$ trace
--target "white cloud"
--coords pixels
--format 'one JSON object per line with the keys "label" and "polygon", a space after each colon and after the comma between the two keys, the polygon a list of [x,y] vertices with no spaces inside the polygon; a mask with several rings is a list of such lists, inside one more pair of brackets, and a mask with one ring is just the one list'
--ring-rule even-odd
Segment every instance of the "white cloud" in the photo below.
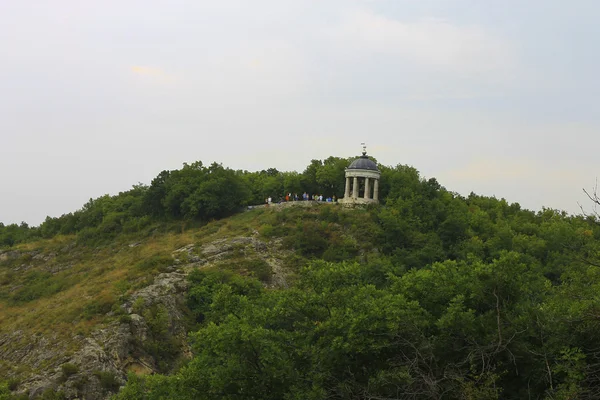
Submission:
{"label": "white cloud", "polygon": [[385,54],[403,57],[404,61],[412,62],[425,66],[468,73],[478,73],[495,72],[512,69],[515,65],[515,57],[510,46],[507,42],[476,25],[461,26],[442,19],[426,18],[407,22],[396,20],[365,10],[355,10],[346,14],[343,21],[334,34],[339,41],[358,50],[365,50],[380,54]]}

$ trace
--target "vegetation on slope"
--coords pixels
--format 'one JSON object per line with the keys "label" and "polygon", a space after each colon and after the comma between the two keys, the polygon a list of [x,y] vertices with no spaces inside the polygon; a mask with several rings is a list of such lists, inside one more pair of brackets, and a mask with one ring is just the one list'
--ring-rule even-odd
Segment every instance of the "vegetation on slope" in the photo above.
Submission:
{"label": "vegetation on slope", "polygon": [[[190,277],[193,286],[188,295],[190,308],[199,316],[200,329],[190,335],[195,357],[174,376],[133,377],[117,399],[263,399],[464,398],[468,399],[527,398],[598,398],[598,290],[600,286],[600,270],[588,261],[598,254],[598,227],[585,219],[545,210],[536,214],[498,200],[473,196],[462,200],[438,188],[412,205],[409,197],[389,199],[387,208],[370,210],[376,224],[365,224],[376,233],[375,247],[356,261],[330,262],[316,259],[301,269],[297,283],[288,290],[267,290],[249,278],[236,278],[217,272],[197,272]],[[328,218],[335,218],[337,209],[331,207]],[[436,212],[446,218],[435,219]]]}
{"label": "vegetation on slope", "polygon": [[[343,170],[313,162],[303,174],[225,172],[221,181],[199,164],[165,174],[148,188],[138,187],[137,201],[125,201],[129,194],[103,198],[83,210],[55,221],[61,229],[44,234],[43,227],[26,229],[18,249],[75,243],[76,252],[117,265],[99,274],[93,286],[117,288],[117,282],[142,282],[145,274],[130,267],[168,254],[180,246],[226,235],[258,235],[264,240],[278,240],[291,251],[285,266],[296,275],[289,289],[264,288],[270,274],[261,265],[245,262],[242,257],[191,274],[188,306],[197,324],[190,334],[194,358],[171,375],[133,376],[117,399],[160,398],[200,399],[443,398],[487,399],[502,398],[598,398],[598,338],[600,275],[598,257],[600,229],[594,219],[545,209],[536,213],[498,199],[474,195],[464,198],[444,189],[433,179],[425,180],[411,167],[382,168],[381,192],[386,205],[349,211],[330,203],[309,210],[294,208],[253,210],[201,226],[207,220],[233,213],[234,207],[215,215],[206,194],[233,178],[239,183],[238,207],[253,201],[259,203],[268,191],[325,192],[330,171],[343,185]],[[4,309],[65,297],[79,286],[70,284],[65,272],[66,285],[46,285],[51,289],[34,299],[4,291]],[[63,276],[59,273],[34,277],[12,276],[25,288]],[[70,218],[96,222],[76,228],[68,237],[58,235]],[[137,204],[145,211],[135,214],[117,204]],[[300,186],[320,179],[324,186],[311,190]],[[122,273],[108,285],[103,280],[112,273]],[[144,208],[149,198],[154,198],[154,212]],[[130,248],[125,244],[136,238],[142,245]],[[298,190],[290,190],[289,182],[299,182]],[[41,235],[50,239],[27,243]],[[129,228],[129,221],[147,221]],[[118,265],[118,257],[132,257]],[[2,321],[14,321],[14,313]],[[89,219],[95,209],[99,216]]]}

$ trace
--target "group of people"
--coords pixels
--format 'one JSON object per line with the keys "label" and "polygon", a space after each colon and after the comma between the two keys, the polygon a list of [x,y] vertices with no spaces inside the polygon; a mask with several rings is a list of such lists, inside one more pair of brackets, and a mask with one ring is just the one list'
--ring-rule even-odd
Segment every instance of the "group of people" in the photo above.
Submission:
{"label": "group of people", "polygon": [[[278,203],[293,201],[305,201],[336,202],[337,200],[335,195],[329,197],[325,197],[321,194],[309,194],[305,192],[300,196],[294,192],[294,194],[290,193],[286,194],[282,199],[281,197]],[[265,198],[265,202],[267,205],[272,204],[273,201],[271,197]]]}

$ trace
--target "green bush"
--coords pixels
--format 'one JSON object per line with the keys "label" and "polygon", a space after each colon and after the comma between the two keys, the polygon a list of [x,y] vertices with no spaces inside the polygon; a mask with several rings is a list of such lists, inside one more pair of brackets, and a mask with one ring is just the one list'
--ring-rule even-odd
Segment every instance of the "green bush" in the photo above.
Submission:
{"label": "green bush", "polygon": [[119,323],[124,324],[129,324],[131,321],[132,320],[130,315],[126,314],[124,315],[120,315],[119,318]]}
{"label": "green bush", "polygon": [[265,224],[259,228],[259,231],[260,235],[266,238],[272,238],[274,235],[274,229],[272,225],[270,224]]}
{"label": "green bush", "polygon": [[135,267],[141,270],[148,271],[153,270],[163,272],[167,266],[173,265],[173,261],[174,261],[172,257],[168,255],[155,255],[151,257],[142,260],[135,265]]}
{"label": "green bush", "polygon": [[358,247],[355,241],[348,239],[332,243],[323,254],[322,257],[324,260],[332,262],[338,262],[353,259],[358,255],[359,251]]}
{"label": "green bush", "polygon": [[306,258],[294,252],[285,257],[283,261],[283,266],[288,270],[296,272],[300,271],[300,269],[306,266],[308,261]]}
{"label": "green bush", "polygon": [[13,271],[8,271],[0,275],[0,285],[7,285],[13,282],[15,277],[15,275]]}
{"label": "green bush", "polygon": [[70,363],[66,363],[61,366],[61,370],[64,378],[68,378],[73,375],[77,374],[79,371],[79,369],[77,365]]}
{"label": "green bush", "polygon": [[319,214],[319,218],[325,221],[333,223],[338,223],[340,220],[339,211],[330,205],[325,205],[327,206],[321,207]]}
{"label": "green bush", "polygon": [[77,233],[77,242],[83,244],[91,245],[98,241],[101,236],[101,234],[96,227],[86,227]]}
{"label": "green bush", "polygon": [[75,388],[79,390],[82,390],[89,380],[87,376],[86,375],[82,375],[84,376],[81,376],[73,383]]}
{"label": "green bush", "polygon": [[55,389],[50,388],[45,390],[39,398],[41,400],[65,400],[66,398],[65,394],[61,391],[55,391]]}
{"label": "green bush", "polygon": [[159,372],[167,372],[172,364],[180,354],[180,342],[170,333],[170,321],[168,311],[163,305],[153,305],[144,311],[143,316],[149,328],[149,337],[143,343],[143,348],[155,359]]}
{"label": "green bush", "polygon": [[137,297],[132,306],[133,313],[140,315],[141,315],[145,306],[145,301],[143,297]]}
{"label": "green bush", "polygon": [[12,300],[18,303],[23,303],[35,300],[39,298],[50,296],[63,290],[69,287],[73,284],[73,281],[68,280],[65,276],[60,274],[54,275],[48,272],[36,271],[29,271],[24,278],[23,286],[12,295]]}
{"label": "green bush", "polygon": [[328,239],[330,235],[327,228],[327,223],[323,224],[312,221],[306,221],[302,222],[299,222],[294,230],[289,236],[285,238],[283,244],[287,247],[292,248],[307,257],[321,257],[323,253],[328,247]]}
{"label": "green bush", "polygon": [[273,272],[272,268],[267,262],[262,259],[254,258],[256,259],[244,259],[242,266],[249,271],[251,276],[253,276],[262,281],[267,283],[270,282]]}
{"label": "green bush", "polygon": [[253,298],[259,296],[263,290],[263,286],[257,279],[238,275],[229,271],[223,270],[195,270],[187,277],[190,282],[190,287],[187,294],[187,306],[194,316],[197,322],[201,322],[205,320],[206,316],[214,312],[213,303],[215,295],[223,290],[229,290],[232,296],[242,296],[248,298]]}
{"label": "green bush", "polygon": [[83,310],[82,315],[83,319],[89,320],[97,315],[102,315],[110,312],[114,303],[114,300],[109,298],[102,298],[100,299],[94,300],[86,305]]}
{"label": "green bush", "polygon": [[111,392],[117,392],[120,386],[120,384],[114,372],[108,371],[94,371],[94,376],[96,376],[100,382],[101,387],[105,390]]}
{"label": "green bush", "polygon": [[21,381],[20,380],[19,378],[10,378],[7,382],[7,383],[9,390],[13,391],[16,390]]}

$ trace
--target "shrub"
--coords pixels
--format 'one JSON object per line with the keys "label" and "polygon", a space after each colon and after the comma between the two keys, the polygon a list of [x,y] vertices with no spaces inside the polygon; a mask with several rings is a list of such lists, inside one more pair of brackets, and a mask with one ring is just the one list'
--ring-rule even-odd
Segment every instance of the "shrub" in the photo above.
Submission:
{"label": "shrub", "polygon": [[242,258],[241,254],[230,261],[228,260],[223,263],[223,267],[233,272],[243,275],[248,275],[256,278],[266,283],[270,282],[273,272],[271,266],[265,260],[256,257],[248,258]]}
{"label": "shrub", "polygon": [[187,294],[187,306],[194,315],[197,322],[201,322],[205,320],[206,315],[211,313],[213,301],[215,294],[228,287],[233,295],[237,295],[252,298],[259,296],[263,290],[262,284],[257,280],[253,278],[241,276],[225,270],[196,270],[191,272],[188,278],[191,284]]}
{"label": "shrub", "polygon": [[87,383],[88,383],[88,377],[84,375],[82,376],[80,376],[74,383],[74,387],[79,390],[82,390]]}
{"label": "shrub", "polygon": [[82,315],[82,317],[88,320],[92,318],[97,315],[102,315],[110,312],[114,303],[114,299],[110,298],[101,298],[92,301],[85,306]]}
{"label": "shrub", "polygon": [[78,373],[79,369],[77,365],[70,363],[66,363],[61,366],[61,370],[64,377],[67,378]]}
{"label": "shrub", "polygon": [[340,219],[339,214],[336,209],[328,205],[324,207],[321,207],[319,214],[319,218],[325,221],[333,223],[338,223]]}
{"label": "shrub", "polygon": [[8,271],[0,275],[0,285],[6,285],[11,283],[12,282],[13,282],[15,275],[13,271]]}
{"label": "shrub", "polygon": [[59,292],[72,285],[72,283],[63,276],[59,275],[52,275],[51,273],[38,271],[31,271],[25,275],[23,287],[18,290],[12,295],[12,299],[16,302],[22,303],[32,301],[40,298],[49,296]]}
{"label": "shrub", "polygon": [[10,399],[11,394],[7,383],[1,382],[0,383],[0,400],[6,400]]}
{"label": "shrub", "polygon": [[266,238],[270,238],[274,236],[274,229],[272,225],[270,224],[265,224],[259,228],[259,231],[260,235]]}
{"label": "shrub", "polygon": [[137,297],[132,306],[133,313],[141,315],[143,310],[145,306],[145,301],[143,297]]}
{"label": "shrub", "polygon": [[162,272],[164,271],[166,267],[173,264],[173,258],[168,255],[156,255],[145,259],[141,261],[136,264],[136,268],[146,271],[152,270],[156,270]]}
{"label": "shrub", "polygon": [[307,263],[307,259],[300,255],[296,253],[292,253],[285,257],[283,261],[283,266],[288,270],[298,272],[301,268],[305,267]]}
{"label": "shrub", "polygon": [[117,392],[120,386],[120,384],[114,372],[109,371],[94,371],[94,376],[96,376],[100,382],[101,387],[105,390],[111,392]]}
{"label": "shrub", "polygon": [[357,243],[353,240],[349,239],[345,239],[341,240],[333,241],[331,244],[323,254],[322,258],[327,261],[334,262],[338,262],[352,259],[358,255],[359,251]]}
{"label": "shrub", "polygon": [[180,342],[170,333],[170,320],[168,310],[162,305],[155,305],[144,311],[143,316],[149,328],[149,337],[143,343],[144,348],[156,361],[159,371],[163,372],[167,372],[172,362],[176,359],[180,352]]}
{"label": "shrub", "polygon": [[124,314],[119,316],[119,323],[124,324],[129,324],[131,321],[132,320],[130,315]]}
{"label": "shrub", "polygon": [[262,281],[267,283],[271,281],[273,273],[272,267],[265,261],[261,259],[245,259],[243,264],[247,269],[251,275]]}
{"label": "shrub", "polygon": [[100,236],[97,228],[90,227],[86,227],[82,229],[77,233],[77,242],[81,244],[84,244],[91,245],[98,241],[99,236]]}
{"label": "shrub", "polygon": [[290,236],[286,237],[283,243],[288,247],[292,248],[298,251],[303,255],[309,257],[320,257],[328,246],[329,233],[327,229],[327,224],[321,224],[311,221],[305,221],[297,224],[296,228]]}
{"label": "shrub", "polygon": [[15,391],[20,383],[20,379],[18,378],[10,378],[7,382],[8,388],[11,391]]}
{"label": "shrub", "polygon": [[50,388],[45,390],[39,398],[39,399],[44,400],[65,400],[66,398],[65,394],[61,391],[55,391],[54,389]]}

